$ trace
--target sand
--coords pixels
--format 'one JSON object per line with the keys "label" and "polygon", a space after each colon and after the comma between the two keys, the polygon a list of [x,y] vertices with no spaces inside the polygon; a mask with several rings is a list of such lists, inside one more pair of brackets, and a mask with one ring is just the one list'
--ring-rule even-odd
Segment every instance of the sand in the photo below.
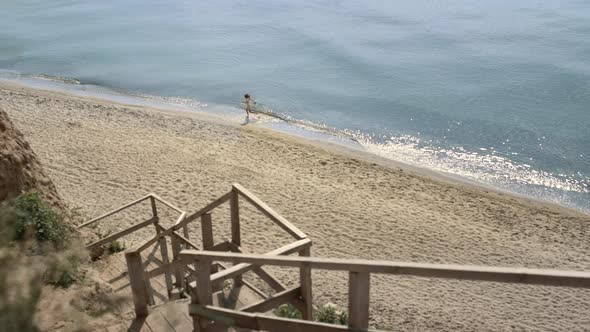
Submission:
{"label": "sand", "polygon": [[[303,140],[250,125],[240,126],[206,114],[161,110],[119,104],[101,100],[32,89],[3,82],[0,86],[0,105],[25,135],[66,203],[88,217],[96,216],[153,191],[191,213],[228,191],[234,181],[242,184],[306,233],[313,241],[313,256],[564,269],[590,270],[589,215],[463,183],[327,144]],[[375,326],[413,331],[438,330],[470,331],[507,330],[550,330],[573,331],[590,330],[590,290],[388,276],[374,276],[371,285],[371,323]],[[289,242],[288,238],[251,209],[244,209],[243,246],[251,252],[263,252]],[[313,271],[314,303],[334,302],[345,306],[347,299],[347,279],[344,273]],[[217,236],[229,237],[228,213],[213,215]],[[115,226],[121,228],[132,221],[121,220]],[[281,274],[288,283],[297,277]]]}

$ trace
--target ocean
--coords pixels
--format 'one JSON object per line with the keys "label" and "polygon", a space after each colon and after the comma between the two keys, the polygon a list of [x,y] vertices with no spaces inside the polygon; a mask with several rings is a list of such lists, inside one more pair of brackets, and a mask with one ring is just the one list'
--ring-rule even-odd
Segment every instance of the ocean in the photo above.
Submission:
{"label": "ocean", "polygon": [[590,213],[590,9],[590,1],[564,0],[340,1],[283,1],[273,0],[229,1],[156,1],[150,0],[54,1],[24,0],[0,2],[0,78],[36,85],[52,83],[55,88],[166,103],[242,119],[244,112],[239,110],[242,95],[249,91],[259,103],[259,108],[277,121],[261,121],[260,125],[315,138],[338,141],[390,159],[456,176],[528,197],[549,201]]}

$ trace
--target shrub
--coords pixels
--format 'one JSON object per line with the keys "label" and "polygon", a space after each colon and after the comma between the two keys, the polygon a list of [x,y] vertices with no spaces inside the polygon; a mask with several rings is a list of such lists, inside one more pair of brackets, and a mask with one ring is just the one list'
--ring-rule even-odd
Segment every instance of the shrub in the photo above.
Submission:
{"label": "shrub", "polygon": [[328,303],[318,308],[315,308],[314,313],[314,320],[321,322],[333,324],[337,324],[346,325],[348,324],[348,314],[345,310],[341,309],[336,305],[332,303]]}
{"label": "shrub", "polygon": [[50,284],[64,288],[68,287],[72,284],[80,279],[80,274],[79,267],[83,259],[77,250],[68,250],[68,251],[52,254],[47,259],[47,267],[43,277],[45,283]]}
{"label": "shrub", "polygon": [[273,310],[273,312],[276,316],[284,318],[297,319],[302,319],[302,313],[292,305],[290,304],[284,304]]}
{"label": "shrub", "polygon": [[63,248],[67,245],[68,230],[61,216],[51,209],[46,203],[42,201],[38,193],[32,192],[20,194],[15,200],[14,205],[16,213],[16,220],[14,232],[14,240],[26,240],[29,236],[33,237],[39,242],[44,242],[49,241],[57,248]]}
{"label": "shrub", "polygon": [[[315,321],[333,324],[348,325],[348,315],[347,311],[340,308],[336,305],[332,303],[328,303],[318,308],[314,306],[313,313],[313,317]],[[274,314],[279,317],[294,319],[302,319],[302,313],[296,308],[290,304],[284,304],[273,310]]]}
{"label": "shrub", "polygon": [[123,251],[127,248],[125,246],[122,242],[118,241],[114,240],[116,241],[112,241],[109,245],[108,248],[111,253],[115,253]]}

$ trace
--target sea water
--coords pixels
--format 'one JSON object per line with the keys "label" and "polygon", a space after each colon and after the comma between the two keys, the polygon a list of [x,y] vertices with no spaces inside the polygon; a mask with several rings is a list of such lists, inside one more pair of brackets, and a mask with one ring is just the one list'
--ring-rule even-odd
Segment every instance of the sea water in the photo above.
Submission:
{"label": "sea water", "polygon": [[590,212],[590,1],[571,0],[335,1],[286,1],[272,0],[228,1],[136,0],[66,1],[21,0],[0,2],[0,77],[11,79],[50,79],[74,86],[112,91],[119,95],[139,96],[239,116],[240,97],[247,91],[254,95],[264,111],[315,133],[325,128],[324,136],[348,137],[366,150],[380,156],[478,181],[494,187]]}

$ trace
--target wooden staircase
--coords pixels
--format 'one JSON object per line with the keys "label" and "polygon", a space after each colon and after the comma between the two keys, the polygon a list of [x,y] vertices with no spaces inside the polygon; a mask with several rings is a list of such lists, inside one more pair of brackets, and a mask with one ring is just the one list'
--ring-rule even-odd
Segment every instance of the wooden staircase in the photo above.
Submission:
{"label": "wooden staircase", "polygon": [[[369,300],[371,274],[390,274],[425,277],[571,287],[590,288],[590,273],[585,272],[436,264],[405,262],[319,258],[311,257],[311,240],[292,224],[239,184],[234,184],[231,190],[198,211],[189,215],[153,193],[79,226],[85,228],[138,204],[149,201],[152,212],[151,217],[132,226],[87,245],[88,250],[95,250],[125,236],[152,226],[156,231],[143,242],[126,251],[124,276],[115,277],[110,281],[127,280],[127,289],[131,294],[135,316],[127,330],[148,331],[217,331],[231,329],[278,331],[318,331],[326,332],[371,330],[369,324],[370,313]],[[348,326],[313,322],[312,269],[345,271],[349,274]],[[248,202],[293,238],[292,242],[263,254],[244,254],[241,244],[240,217],[240,205],[242,201]],[[225,203],[230,204],[231,239],[217,243],[213,240],[212,211]],[[299,284],[288,288],[265,268],[269,266],[291,267],[298,270]],[[301,310],[303,320],[297,320],[274,317],[270,311],[286,302]],[[158,212],[158,203],[177,213],[170,227],[163,226]],[[244,278],[245,273],[252,273],[273,292],[264,292]],[[200,223],[202,244],[194,244],[190,232],[192,223]],[[124,261],[119,254],[120,266]]]}

